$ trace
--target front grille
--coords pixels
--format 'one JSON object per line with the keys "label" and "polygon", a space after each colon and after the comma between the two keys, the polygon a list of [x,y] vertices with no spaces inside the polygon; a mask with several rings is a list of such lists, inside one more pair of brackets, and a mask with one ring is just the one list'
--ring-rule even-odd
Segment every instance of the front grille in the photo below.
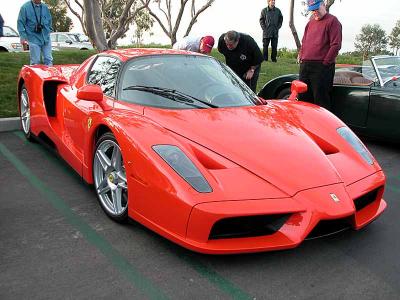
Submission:
{"label": "front grille", "polygon": [[242,237],[254,237],[259,236],[270,235],[276,233],[283,225],[287,220],[291,214],[278,214],[276,215],[263,215],[253,216],[237,217],[222,219],[218,221],[213,225],[209,238],[210,240],[217,239],[237,238]]}
{"label": "front grille", "polygon": [[377,197],[378,192],[381,187],[378,188],[354,200],[355,208],[356,206],[356,211],[358,211],[364,208],[368,205],[375,201]]}
{"label": "front grille", "polygon": [[331,220],[323,220],[319,222],[309,234],[306,239],[307,240],[318,238],[334,234],[350,228],[351,228],[351,218],[347,217],[346,218]]}

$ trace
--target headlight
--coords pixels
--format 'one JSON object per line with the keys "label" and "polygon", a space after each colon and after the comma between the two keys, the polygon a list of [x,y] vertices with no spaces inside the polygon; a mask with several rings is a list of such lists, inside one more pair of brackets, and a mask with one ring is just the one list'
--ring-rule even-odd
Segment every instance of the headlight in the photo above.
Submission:
{"label": "headlight", "polygon": [[187,182],[197,191],[201,193],[206,193],[213,192],[208,182],[193,163],[178,147],[170,145],[154,145],[152,148],[171,168]]}
{"label": "headlight", "polygon": [[337,129],[337,131],[341,137],[343,137],[360,155],[368,164],[372,165],[373,163],[373,157],[364,145],[354,133],[347,127],[342,127]]}

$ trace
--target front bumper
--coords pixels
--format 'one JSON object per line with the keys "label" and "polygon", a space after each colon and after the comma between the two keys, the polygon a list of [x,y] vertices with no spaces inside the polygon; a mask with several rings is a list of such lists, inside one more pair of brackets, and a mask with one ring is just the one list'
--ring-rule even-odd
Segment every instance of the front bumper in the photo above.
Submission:
{"label": "front bumper", "polygon": [[[351,227],[356,230],[360,229],[376,219],[386,209],[386,203],[382,198],[384,189],[385,179],[384,173],[380,171],[374,174],[347,186],[343,184],[336,184],[302,191],[289,198],[233,201],[211,202],[196,205],[191,212],[187,228],[186,238],[177,242],[185,247],[198,252],[210,254],[227,254],[268,251],[292,248],[297,246],[310,235],[313,230],[321,221],[346,219]],[[218,221],[229,218],[266,215],[290,215],[280,228],[275,233],[259,236],[210,239],[210,233],[213,227]],[[356,209],[355,201],[360,201],[368,193],[373,194],[373,198],[365,205],[357,205],[358,209]]]}

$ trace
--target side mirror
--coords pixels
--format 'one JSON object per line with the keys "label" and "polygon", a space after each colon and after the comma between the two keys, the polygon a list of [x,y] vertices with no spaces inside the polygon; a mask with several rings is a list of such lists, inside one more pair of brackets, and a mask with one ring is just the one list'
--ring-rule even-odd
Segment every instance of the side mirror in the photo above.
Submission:
{"label": "side mirror", "polygon": [[68,44],[71,44],[74,43],[70,40],[69,40],[64,41]]}
{"label": "side mirror", "polygon": [[298,94],[301,93],[305,93],[307,90],[308,89],[307,84],[299,80],[293,80],[291,86],[291,94],[288,99],[289,100],[297,100]]}
{"label": "side mirror", "polygon": [[78,89],[77,96],[78,99],[83,100],[98,102],[101,102],[103,99],[103,93],[99,85],[88,84]]}

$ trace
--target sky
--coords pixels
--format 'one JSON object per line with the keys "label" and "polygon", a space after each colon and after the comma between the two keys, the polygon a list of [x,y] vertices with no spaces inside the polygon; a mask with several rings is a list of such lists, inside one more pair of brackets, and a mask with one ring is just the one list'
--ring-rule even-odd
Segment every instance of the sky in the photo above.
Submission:
{"label": "sky", "polygon": [[[212,35],[217,39],[223,33],[229,30],[234,30],[249,34],[262,46],[262,33],[259,21],[261,11],[267,4],[267,0],[215,0],[214,4],[202,14],[192,29],[190,35],[201,36]],[[400,0],[337,0],[331,8],[330,13],[337,16],[343,27],[343,39],[341,52],[353,51],[355,36],[360,33],[363,24],[379,24],[389,35],[396,22],[400,17]],[[276,5],[282,12],[284,19],[283,25],[279,33],[279,39],[278,48],[285,47],[289,49],[295,49],[295,43],[289,27],[289,0],[276,0]],[[16,28],[18,13],[21,6],[27,0],[13,0],[9,2],[5,0],[1,0],[0,13],[3,17],[6,25]],[[301,40],[308,19],[300,14],[303,9],[301,4],[302,0],[295,0],[295,26]],[[147,34],[144,38],[145,43],[169,44],[169,40],[156,22],[151,36]],[[73,32],[82,32],[79,22],[76,17],[70,14],[74,24]],[[184,19],[178,34],[178,41],[186,31],[187,21]],[[131,37],[118,42],[122,44],[130,43]],[[205,0],[198,0],[198,8]],[[178,3],[178,0],[172,1]]]}

